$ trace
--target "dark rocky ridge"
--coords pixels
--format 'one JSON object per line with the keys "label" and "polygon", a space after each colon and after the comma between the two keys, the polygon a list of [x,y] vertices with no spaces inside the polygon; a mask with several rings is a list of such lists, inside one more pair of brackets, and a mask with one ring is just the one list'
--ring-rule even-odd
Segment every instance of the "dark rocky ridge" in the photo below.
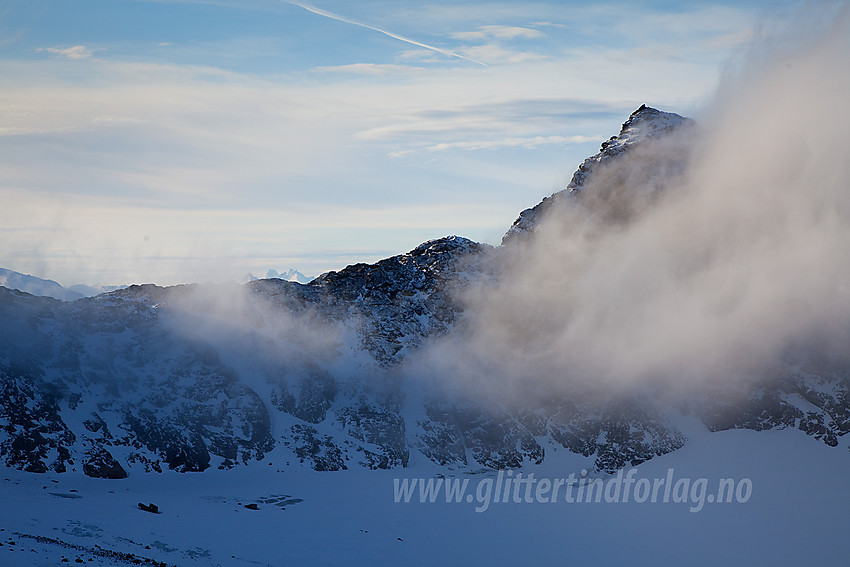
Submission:
{"label": "dark rocky ridge", "polygon": [[454,322],[461,308],[453,294],[458,288],[471,283],[487,269],[486,255],[494,248],[457,236],[450,236],[423,243],[408,253],[385,259],[373,264],[356,264],[321,275],[307,285],[277,279],[256,281],[247,284],[252,291],[273,298],[279,306],[300,311],[309,306],[328,319],[349,318],[356,321],[362,346],[380,362],[386,364],[400,361],[409,351],[418,347],[424,337],[442,333]]}

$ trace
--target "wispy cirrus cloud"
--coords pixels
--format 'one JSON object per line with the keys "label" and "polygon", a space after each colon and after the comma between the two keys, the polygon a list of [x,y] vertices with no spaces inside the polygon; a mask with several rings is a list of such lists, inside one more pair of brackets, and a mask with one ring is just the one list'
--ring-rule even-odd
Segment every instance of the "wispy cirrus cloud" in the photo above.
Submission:
{"label": "wispy cirrus cloud", "polygon": [[403,63],[411,62],[424,63],[435,63],[439,62],[439,54],[437,54],[432,51],[424,49],[410,49],[402,52],[396,55],[396,60]]}
{"label": "wispy cirrus cloud", "polygon": [[322,66],[313,68],[312,71],[322,73],[344,73],[358,75],[369,75],[373,76],[380,75],[386,75],[402,73],[409,73],[423,70],[423,68],[409,65],[385,64],[360,63],[343,65],[333,66]]}
{"label": "wispy cirrus cloud", "polygon": [[392,152],[387,155],[393,158],[401,157],[419,152],[440,152],[454,150],[472,151],[481,150],[495,150],[517,148],[532,149],[546,145],[557,145],[580,144],[591,142],[601,142],[606,138],[599,136],[585,136],[581,135],[569,136],[551,136],[510,137],[494,139],[485,139],[445,142],[425,146],[419,149],[412,149]]}
{"label": "wispy cirrus cloud", "polygon": [[495,43],[489,43],[483,45],[464,47],[461,51],[468,56],[489,64],[505,63],[510,64],[522,63],[532,61],[545,59],[549,56],[538,53],[510,49]]}
{"label": "wispy cirrus cloud", "polygon": [[538,30],[527,27],[500,25],[487,25],[479,27],[477,31],[461,32],[456,32],[450,36],[460,40],[483,40],[493,38],[497,39],[510,40],[519,38],[524,39],[533,39],[542,37],[546,34]]}
{"label": "wispy cirrus cloud", "polygon": [[53,47],[41,48],[36,51],[46,53],[68,59],[75,60],[87,59],[93,56],[95,50],[91,48],[81,45],[74,45],[76,46],[64,47]]}
{"label": "wispy cirrus cloud", "polygon": [[[527,145],[561,142],[581,143],[602,140],[593,129],[597,121],[611,119],[615,122],[632,110],[631,106],[602,100],[592,101],[569,97],[539,98],[524,96],[506,96],[502,101],[472,104],[467,102],[386,116],[381,125],[357,132],[357,139],[408,145],[417,150],[424,148],[446,149],[453,147],[468,149],[482,149],[495,146],[480,140],[512,140],[511,145]],[[564,132],[578,130],[583,135],[564,137]]]}
{"label": "wispy cirrus cloud", "polygon": [[470,43],[457,50],[466,56],[490,64],[515,64],[547,58],[546,55],[525,50],[514,49],[510,45],[516,40],[523,40],[527,41],[546,37],[542,31],[528,27],[505,25],[484,25],[479,27],[474,31],[465,31],[452,33],[451,38]]}
{"label": "wispy cirrus cloud", "polygon": [[537,21],[530,25],[537,27],[543,27],[558,28],[562,29],[569,27],[565,24],[548,21]]}

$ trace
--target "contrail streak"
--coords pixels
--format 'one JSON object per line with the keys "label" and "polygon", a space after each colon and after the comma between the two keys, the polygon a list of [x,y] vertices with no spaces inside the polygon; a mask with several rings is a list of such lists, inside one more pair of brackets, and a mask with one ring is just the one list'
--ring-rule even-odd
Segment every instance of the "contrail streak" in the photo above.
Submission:
{"label": "contrail streak", "polygon": [[375,31],[397,40],[419,47],[434,51],[449,57],[454,57],[487,67],[485,63],[468,58],[457,53],[411,39],[365,23],[350,19],[340,15],[321,9],[310,4],[289,0],[281,0],[284,2],[301,8],[315,14],[342,22],[347,23]]}

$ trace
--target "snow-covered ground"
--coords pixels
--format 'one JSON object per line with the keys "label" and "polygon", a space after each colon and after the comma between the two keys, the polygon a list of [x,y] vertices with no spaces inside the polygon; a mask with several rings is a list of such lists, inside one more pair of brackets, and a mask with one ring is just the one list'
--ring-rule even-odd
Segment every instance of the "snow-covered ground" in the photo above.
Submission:
{"label": "snow-covered ground", "polygon": [[[417,491],[410,502],[394,502],[394,479],[434,478],[446,470],[414,457],[409,468],[384,471],[355,470],[321,473],[260,463],[227,471],[212,470],[202,473],[132,474],[125,480],[97,480],[74,474],[32,474],[10,469],[0,470],[0,544],[0,566],[51,566],[83,562],[88,565],[164,564],[169,565],[503,565],[839,565],[850,556],[850,538],[846,537],[850,500],[850,456],[847,438],[833,449],[796,430],[701,432],[695,427],[686,447],[638,466],[635,479],[665,478],[672,468],[676,479],[706,478],[710,495],[720,478],[751,479],[753,492],[745,502],[711,503],[709,497],[700,511],[692,512],[693,502],[590,502],[493,502],[485,512],[476,512],[477,501],[446,502],[442,493],[435,503],[420,503]],[[563,449],[539,466],[523,468],[523,474],[552,479],[580,473],[587,461]],[[457,475],[469,479],[469,494],[482,479],[497,477],[494,471]],[[156,503],[160,515],[139,510],[137,503]]]}

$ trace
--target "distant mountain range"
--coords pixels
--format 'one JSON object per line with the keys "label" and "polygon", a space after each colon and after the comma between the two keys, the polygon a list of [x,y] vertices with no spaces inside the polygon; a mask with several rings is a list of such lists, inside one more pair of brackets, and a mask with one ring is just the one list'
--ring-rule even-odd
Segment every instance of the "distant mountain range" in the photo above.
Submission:
{"label": "distant mountain range", "polygon": [[71,301],[85,297],[90,297],[106,291],[87,286],[78,285],[67,288],[55,281],[40,278],[6,269],[0,267],[0,286],[26,292],[36,296],[52,297],[64,301]]}
{"label": "distant mountain range", "polygon": [[[44,279],[0,267],[0,286],[24,292],[41,297],[50,297],[64,301],[72,301],[86,297],[93,297],[99,294],[114,291],[128,286],[114,285],[97,287],[79,284],[66,287],[53,280]],[[269,269],[265,277],[269,279],[279,279],[306,284],[315,278],[303,274],[295,269],[289,269],[283,272],[278,272],[273,269]],[[249,273],[243,280],[248,282],[260,279]]]}

